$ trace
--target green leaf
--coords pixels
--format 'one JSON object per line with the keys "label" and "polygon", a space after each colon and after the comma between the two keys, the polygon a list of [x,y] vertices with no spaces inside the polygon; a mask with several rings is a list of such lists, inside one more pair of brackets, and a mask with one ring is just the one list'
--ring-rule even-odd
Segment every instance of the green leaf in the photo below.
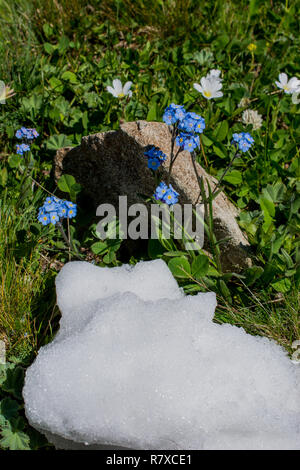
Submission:
{"label": "green leaf", "polygon": [[58,45],[59,52],[62,54],[64,54],[69,47],[70,43],[68,37],[63,35],[60,39]]}
{"label": "green leaf", "polygon": [[209,266],[209,260],[207,256],[203,255],[199,255],[193,260],[192,265],[192,273],[193,277],[198,278],[205,276],[207,274]]}
{"label": "green leaf", "polygon": [[88,113],[86,110],[82,115],[82,124],[84,129],[87,130],[88,126],[89,119],[88,118]]}
{"label": "green leaf", "polygon": [[191,270],[190,265],[186,257],[181,256],[183,257],[174,258],[169,261],[168,266],[174,276],[180,278],[189,278],[188,274],[192,273],[191,272]]}
{"label": "green leaf", "polygon": [[200,136],[202,141],[205,146],[211,146],[213,143],[213,141],[206,136],[207,135],[201,134],[201,136]]}
{"label": "green leaf", "polygon": [[11,420],[8,425],[3,428],[1,432],[2,438],[0,441],[0,446],[6,449],[13,450],[30,450],[30,438],[27,434],[23,432],[24,425],[24,421],[21,417]]}
{"label": "green leaf", "polygon": [[238,185],[242,183],[242,175],[240,171],[236,170],[232,170],[231,172],[227,174],[224,178],[224,180],[234,185]]}
{"label": "green leaf", "polygon": [[157,121],[158,119],[158,115],[157,102],[155,101],[151,103],[150,104],[147,116],[147,121]]}
{"label": "green leaf", "polygon": [[259,2],[256,0],[250,0],[249,5],[249,17],[252,18],[250,17],[254,16],[259,13]]}
{"label": "green leaf", "polygon": [[275,206],[272,200],[269,198],[262,196],[260,196],[259,201],[262,209],[264,213],[268,213],[271,217],[274,217],[275,215]]}
{"label": "green leaf", "polygon": [[223,159],[226,158],[226,154],[224,154],[220,148],[214,145],[213,147],[213,151],[214,151],[216,155]]}
{"label": "green leaf", "polygon": [[255,281],[261,277],[264,271],[264,269],[260,266],[253,266],[249,268],[248,268],[246,272],[246,275],[247,285],[251,285],[254,284]]}
{"label": "green leaf", "polygon": [[6,377],[2,384],[2,389],[6,392],[12,394],[18,399],[22,399],[22,389],[24,381],[24,372],[22,367],[18,366],[15,367],[10,369],[10,368],[6,370]]}
{"label": "green leaf", "polygon": [[71,175],[66,174],[62,175],[57,184],[60,190],[64,192],[69,193],[72,200],[76,200],[76,198],[77,194],[81,191],[81,187],[78,183],[77,184],[75,178]]}
{"label": "green leaf", "polygon": [[78,81],[76,76],[73,72],[69,71],[65,71],[61,76],[62,80],[64,80],[74,84]]}
{"label": "green leaf", "polygon": [[99,242],[95,242],[91,247],[91,250],[97,255],[103,255],[108,252],[108,247],[106,243],[102,241],[97,241]]}
{"label": "green leaf", "polygon": [[48,139],[46,143],[47,149],[52,150],[57,150],[64,147],[68,147],[72,145],[72,143],[68,136],[67,136],[63,134],[58,134],[60,135],[53,135]]}
{"label": "green leaf", "polygon": [[45,23],[44,25],[43,23],[43,30],[46,37],[50,37],[53,33],[53,29],[50,24]]}
{"label": "green leaf", "polygon": [[57,45],[52,45],[51,43],[45,42],[43,45],[45,52],[50,55],[54,53],[53,52],[57,49]]}
{"label": "green leaf", "polygon": [[215,129],[213,133],[213,134],[217,141],[222,142],[226,137],[228,133],[229,127],[228,122],[224,120],[219,123],[218,124]]}
{"label": "green leaf", "polygon": [[290,291],[292,285],[290,280],[286,278],[275,282],[271,283],[272,287],[278,292],[285,293]]}
{"label": "green leaf", "polygon": [[168,252],[164,252],[164,255],[168,257],[174,257],[185,256],[186,254],[186,252],[182,251],[166,251]]}
{"label": "green leaf", "polygon": [[113,251],[109,251],[103,258],[103,262],[107,264],[109,264],[116,260],[116,256],[114,252]]}
{"label": "green leaf", "polygon": [[66,174],[62,175],[57,184],[60,190],[64,192],[71,193],[72,189],[72,187],[76,184],[76,180],[75,179],[72,175],[71,175]]}
{"label": "green leaf", "polygon": [[17,401],[12,399],[8,397],[6,397],[0,401],[0,425],[1,423],[1,417],[8,421],[12,418],[17,417],[18,413],[18,411],[20,407]]}
{"label": "green leaf", "polygon": [[8,177],[8,172],[6,167],[4,167],[0,172],[0,185],[4,187],[6,186]]}
{"label": "green leaf", "polygon": [[55,76],[54,76],[49,79],[49,83],[52,89],[58,93],[62,93],[64,88],[64,86],[60,79],[59,79]]}

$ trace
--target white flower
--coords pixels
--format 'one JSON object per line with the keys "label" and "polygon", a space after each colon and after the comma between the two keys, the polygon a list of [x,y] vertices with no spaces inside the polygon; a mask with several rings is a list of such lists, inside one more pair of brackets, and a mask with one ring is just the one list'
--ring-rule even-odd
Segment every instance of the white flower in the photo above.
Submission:
{"label": "white flower", "polygon": [[257,129],[261,128],[263,120],[262,121],[262,117],[256,110],[246,109],[242,114],[242,122],[247,125],[250,124],[253,126],[253,130],[257,130]]}
{"label": "white flower", "polygon": [[2,81],[0,81],[0,104],[5,104],[6,100],[10,98],[15,95],[14,90],[12,89],[8,86]]}
{"label": "white flower", "polygon": [[292,77],[289,81],[286,73],[280,73],[279,76],[279,81],[275,81],[275,85],[276,84],[278,88],[283,89],[285,93],[290,94],[292,94],[296,92],[300,92],[300,80],[295,77]]}
{"label": "white flower", "polygon": [[118,79],[114,79],[113,82],[113,87],[109,86],[107,86],[107,91],[117,98],[122,98],[126,96],[132,97],[132,92],[130,89],[132,85],[131,81],[126,82],[124,86],[122,86],[122,82]]}
{"label": "white flower", "polygon": [[220,78],[221,72],[219,69],[214,69],[210,70],[206,76],[207,80],[208,79],[214,78],[220,80],[218,81],[222,81],[222,80],[221,76]]}
{"label": "white flower", "polygon": [[222,84],[219,78],[214,76],[210,76],[212,77],[202,77],[200,81],[200,86],[198,83],[194,83],[193,85],[196,90],[202,94],[205,98],[209,100],[214,98],[218,98],[223,96],[223,93],[220,91],[222,87]]}
{"label": "white flower", "polygon": [[293,93],[292,96],[292,100],[293,104],[299,104],[300,102],[300,97],[299,99],[300,91],[299,89],[298,91]]}

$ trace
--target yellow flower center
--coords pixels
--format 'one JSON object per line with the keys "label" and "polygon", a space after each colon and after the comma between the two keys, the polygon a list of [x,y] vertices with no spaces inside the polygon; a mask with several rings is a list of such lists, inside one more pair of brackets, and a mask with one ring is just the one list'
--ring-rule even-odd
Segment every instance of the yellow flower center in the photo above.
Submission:
{"label": "yellow flower center", "polygon": [[284,85],[283,88],[285,91],[289,91],[289,89],[288,85]]}
{"label": "yellow flower center", "polygon": [[125,96],[123,92],[122,92],[118,94],[118,98],[121,98]]}
{"label": "yellow flower center", "polygon": [[204,96],[208,98],[212,96],[212,93],[209,91],[204,91]]}
{"label": "yellow flower center", "polygon": [[248,50],[251,52],[254,52],[257,48],[256,44],[252,43],[251,42],[248,46]]}

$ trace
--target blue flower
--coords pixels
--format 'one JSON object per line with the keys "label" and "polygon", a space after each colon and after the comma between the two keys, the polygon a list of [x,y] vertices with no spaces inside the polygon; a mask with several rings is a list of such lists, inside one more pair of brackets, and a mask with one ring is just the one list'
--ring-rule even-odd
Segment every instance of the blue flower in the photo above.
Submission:
{"label": "blue flower", "polygon": [[254,143],[254,139],[253,138],[249,133],[245,133],[244,135],[244,139],[247,140],[248,143],[252,144]]}
{"label": "blue flower", "polygon": [[166,124],[171,125],[176,123],[177,121],[177,119],[174,112],[169,110],[166,110],[163,115],[163,120]]}
{"label": "blue flower", "polygon": [[163,120],[167,125],[175,124],[178,120],[182,120],[185,116],[186,112],[183,106],[172,103],[172,104],[165,109],[163,116]]}
{"label": "blue flower", "polygon": [[42,225],[48,225],[50,222],[50,218],[49,214],[45,212],[42,210],[40,210],[39,213],[38,217],[38,221],[42,223]]}
{"label": "blue flower", "polygon": [[24,136],[21,129],[20,129],[18,130],[17,130],[15,135],[18,139],[22,139]]}
{"label": "blue flower", "polygon": [[153,146],[149,148],[144,152],[144,156],[148,157],[148,167],[154,170],[158,169],[161,164],[165,161],[167,157],[159,148]]}
{"label": "blue flower", "polygon": [[40,135],[39,134],[36,130],[37,129],[31,128],[29,129],[27,129],[27,139],[31,140],[36,138]]}
{"label": "blue flower", "polygon": [[60,219],[61,218],[66,218],[67,216],[68,210],[67,206],[63,203],[57,205],[57,213]]}
{"label": "blue flower", "polygon": [[42,207],[40,207],[38,215],[38,221],[45,225],[51,224],[56,225],[57,222],[65,218],[72,218],[76,216],[77,212],[77,205],[70,201],[62,200],[54,196],[50,196],[52,197],[47,197]]}
{"label": "blue flower", "polygon": [[233,135],[233,139],[232,143],[235,145],[238,145],[239,149],[243,152],[245,152],[249,150],[254,142],[254,140],[250,134],[248,133],[240,132],[242,133],[234,133]]}
{"label": "blue flower", "polygon": [[156,189],[154,196],[156,200],[159,200],[169,205],[171,205],[177,203],[179,194],[175,191],[171,184],[168,187],[165,183],[161,182],[159,186]]}
{"label": "blue flower", "polygon": [[154,194],[155,199],[157,200],[161,200],[166,192],[167,192],[168,188],[168,186],[163,182],[161,182],[157,188]]}
{"label": "blue flower", "polygon": [[200,147],[200,143],[199,136],[196,136],[192,134],[181,132],[176,138],[176,144],[183,149],[192,152],[196,147]]}
{"label": "blue flower", "polygon": [[77,208],[75,207],[70,209],[69,209],[67,214],[67,218],[72,218],[76,216],[77,212]]}
{"label": "blue flower", "polygon": [[18,139],[22,139],[33,140],[33,139],[38,137],[39,135],[39,134],[35,128],[29,128],[21,127],[21,128],[17,130],[15,135]]}
{"label": "blue flower", "polygon": [[25,152],[30,151],[30,146],[26,144],[22,143],[23,144],[16,144],[16,153],[20,155],[23,155]]}
{"label": "blue flower", "polygon": [[69,209],[76,209],[77,207],[78,206],[74,203],[70,201],[63,201]]}
{"label": "blue flower", "polygon": [[205,122],[204,118],[200,116],[193,112],[187,112],[183,120],[180,122],[178,128],[188,133],[202,133],[205,128]]}
{"label": "blue flower", "polygon": [[163,198],[163,202],[164,202],[169,205],[172,205],[177,203],[178,201],[178,193],[174,191],[170,184],[170,189],[168,189]]}
{"label": "blue flower", "polygon": [[58,220],[59,222],[59,217],[57,213],[58,212],[52,211],[54,212],[50,212],[49,216],[50,220],[50,223],[54,225],[55,225]]}
{"label": "blue flower", "polygon": [[176,105],[172,103],[170,106],[173,110],[176,118],[181,121],[185,117],[186,113],[185,109],[183,105]]}
{"label": "blue flower", "polygon": [[44,210],[47,212],[52,212],[56,210],[57,208],[57,201],[55,201],[53,197],[47,197],[44,203]]}
{"label": "blue flower", "polygon": [[153,170],[157,170],[161,164],[161,163],[158,159],[154,158],[153,159],[149,159],[148,162],[148,168],[149,168]]}

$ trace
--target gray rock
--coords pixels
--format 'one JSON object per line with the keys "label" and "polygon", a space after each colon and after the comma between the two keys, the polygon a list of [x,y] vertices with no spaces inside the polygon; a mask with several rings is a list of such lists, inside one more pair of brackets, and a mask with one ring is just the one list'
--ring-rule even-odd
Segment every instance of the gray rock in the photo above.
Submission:
{"label": "gray rock", "polygon": [[[72,174],[78,183],[82,185],[95,203],[95,207],[102,203],[107,202],[118,205],[118,195],[127,195],[129,204],[144,201],[144,196],[152,196],[156,186],[152,173],[147,167],[147,160],[143,154],[146,146],[151,145],[159,147],[168,157],[161,168],[163,181],[167,180],[171,145],[170,133],[167,124],[156,122],[139,121],[122,123],[120,130],[99,133],[83,137],[80,146],[73,148],[68,147],[58,150],[55,159],[55,176],[58,180],[62,173]],[[214,200],[213,207],[215,234],[218,240],[230,237],[222,246],[222,266],[225,271],[238,271],[251,265],[251,260],[249,256],[249,242],[239,227],[236,218],[239,212],[222,191]],[[197,203],[199,196],[199,188],[192,164],[189,152],[185,151],[179,155],[172,169],[171,184],[180,194],[180,203]],[[213,190],[218,181],[207,172],[196,162],[198,173],[209,181],[210,186]]]}

